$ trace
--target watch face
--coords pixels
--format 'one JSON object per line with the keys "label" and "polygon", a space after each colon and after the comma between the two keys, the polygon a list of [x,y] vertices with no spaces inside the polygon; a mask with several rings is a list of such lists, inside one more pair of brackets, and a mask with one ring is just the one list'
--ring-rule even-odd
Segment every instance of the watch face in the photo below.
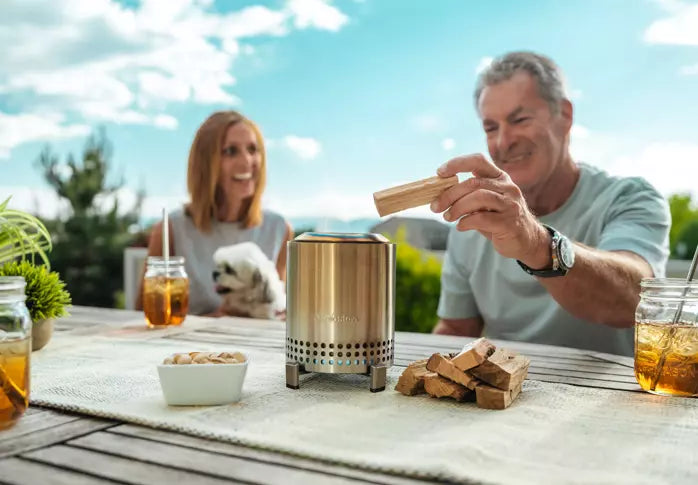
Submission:
{"label": "watch face", "polygon": [[559,256],[562,268],[569,269],[573,266],[575,257],[573,248],[571,242],[566,237],[562,237],[559,246]]}

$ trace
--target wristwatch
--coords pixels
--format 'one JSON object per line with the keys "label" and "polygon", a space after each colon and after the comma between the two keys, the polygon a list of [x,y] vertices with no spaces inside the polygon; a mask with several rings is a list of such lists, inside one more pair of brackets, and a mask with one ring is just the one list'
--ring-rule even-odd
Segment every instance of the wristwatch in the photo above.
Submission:
{"label": "wristwatch", "polygon": [[565,236],[550,226],[542,224],[551,235],[551,242],[552,264],[552,268],[537,269],[532,269],[517,259],[517,262],[524,271],[534,276],[541,277],[549,277],[564,276],[573,267],[575,259],[574,249],[570,240]]}

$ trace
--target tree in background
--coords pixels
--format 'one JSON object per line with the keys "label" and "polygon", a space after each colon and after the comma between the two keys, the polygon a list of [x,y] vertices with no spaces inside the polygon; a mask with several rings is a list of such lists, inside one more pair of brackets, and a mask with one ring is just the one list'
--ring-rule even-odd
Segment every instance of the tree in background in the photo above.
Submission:
{"label": "tree in background", "polygon": [[398,331],[420,332],[425,333],[431,332],[438,319],[436,314],[440,293],[441,262],[435,257],[408,244],[406,238],[406,232],[404,228],[400,228],[394,238],[396,245],[396,267],[395,326]]}
{"label": "tree in background", "polygon": [[[51,254],[52,269],[58,272],[66,283],[74,304],[107,307],[114,307],[123,286],[123,250],[134,240],[133,228],[137,227],[143,194],[139,194],[134,207],[120,215],[118,199],[114,195],[123,185],[123,181],[113,185],[107,184],[107,176],[110,168],[111,146],[104,132],[89,137],[85,146],[81,163],[76,162],[72,155],[68,155],[65,169],[48,147],[43,150],[39,158],[39,164],[47,181],[60,197],[68,201],[70,210],[66,217],[47,222],[53,241],[53,250]],[[100,207],[99,201],[110,195],[114,197],[110,208]]]}
{"label": "tree in background", "polygon": [[670,231],[670,241],[671,257],[681,259],[691,259],[698,243],[698,210],[694,205],[690,194],[675,194],[669,197],[669,202],[672,221],[672,225]]}

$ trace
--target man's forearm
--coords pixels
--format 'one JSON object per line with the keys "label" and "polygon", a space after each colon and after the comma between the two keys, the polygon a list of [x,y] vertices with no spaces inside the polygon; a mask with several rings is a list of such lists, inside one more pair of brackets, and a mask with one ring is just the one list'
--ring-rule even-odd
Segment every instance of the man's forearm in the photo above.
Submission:
{"label": "man's forearm", "polygon": [[481,336],[483,328],[483,321],[481,317],[469,317],[471,318],[455,319],[440,319],[432,331],[433,333],[440,334],[464,336],[473,337],[477,337]]}
{"label": "man's forearm", "polygon": [[575,243],[575,265],[564,277],[537,278],[556,301],[571,314],[583,319],[616,327],[629,327],[633,325],[635,309],[639,301],[640,284],[641,278],[653,276],[651,268],[647,262],[639,256],[629,252],[613,252],[598,250]]}

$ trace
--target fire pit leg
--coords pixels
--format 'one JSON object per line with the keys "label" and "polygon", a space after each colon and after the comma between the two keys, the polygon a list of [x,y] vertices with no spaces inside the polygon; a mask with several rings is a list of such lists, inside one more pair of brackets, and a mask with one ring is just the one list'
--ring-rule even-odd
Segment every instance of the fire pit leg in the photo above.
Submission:
{"label": "fire pit leg", "polygon": [[286,387],[291,389],[298,390],[300,386],[299,384],[300,382],[299,375],[300,377],[301,370],[300,366],[298,362],[286,362]]}
{"label": "fire pit leg", "polygon": [[370,392],[379,392],[385,390],[386,384],[387,370],[387,366],[383,365],[370,365]]}

